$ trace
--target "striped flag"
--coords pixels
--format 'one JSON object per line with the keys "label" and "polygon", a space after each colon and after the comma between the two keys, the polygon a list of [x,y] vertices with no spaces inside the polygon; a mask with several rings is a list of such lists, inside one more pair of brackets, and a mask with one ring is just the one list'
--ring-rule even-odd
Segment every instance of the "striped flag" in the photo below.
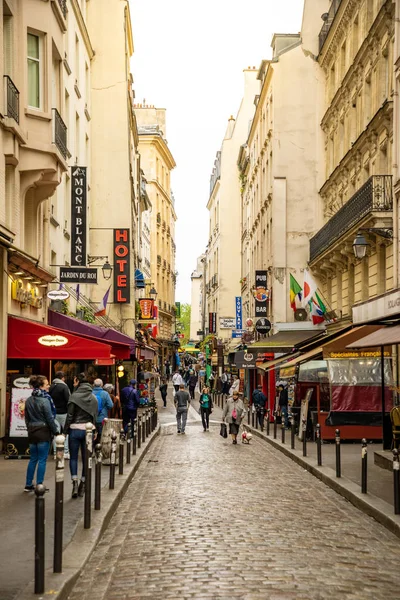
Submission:
{"label": "striped flag", "polygon": [[296,279],[290,273],[290,305],[294,312],[297,308],[296,303],[296,296],[301,302],[302,296],[302,289]]}
{"label": "striped flag", "polygon": [[80,285],[78,282],[76,289],[76,299],[77,303],[79,303],[80,295]]}
{"label": "striped flag", "polygon": [[94,316],[104,316],[106,315],[106,311],[108,299],[111,287],[111,285],[110,285],[103,298],[102,302],[97,311],[97,312],[94,313]]}

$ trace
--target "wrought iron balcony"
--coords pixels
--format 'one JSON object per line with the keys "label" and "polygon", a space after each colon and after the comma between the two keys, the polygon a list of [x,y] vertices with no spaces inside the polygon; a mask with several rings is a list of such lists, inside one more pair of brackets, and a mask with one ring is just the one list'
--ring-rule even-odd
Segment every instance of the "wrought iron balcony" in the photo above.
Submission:
{"label": "wrought iron balcony", "polygon": [[332,2],[328,12],[325,14],[324,23],[321,30],[319,34],[319,52],[322,48],[328,35],[336,14],[340,6],[342,0],[332,0]]}
{"label": "wrought iron balcony", "polygon": [[67,15],[67,0],[58,0],[58,3],[60,7],[60,8],[63,15],[65,19]]}
{"label": "wrought iron balcony", "polygon": [[53,108],[53,137],[54,135],[53,141],[64,158],[65,160],[68,154],[67,141],[67,127],[61,117],[57,109]]}
{"label": "wrought iron balcony", "polygon": [[340,208],[318,232],[310,240],[310,260],[311,262],[371,212],[385,212],[393,210],[393,202],[392,179],[392,175],[376,175],[369,178],[365,184],[355,193],[349,201]]}
{"label": "wrought iron balcony", "polygon": [[19,124],[19,92],[11,79],[8,75],[4,75],[5,82],[6,98],[6,116],[14,119]]}

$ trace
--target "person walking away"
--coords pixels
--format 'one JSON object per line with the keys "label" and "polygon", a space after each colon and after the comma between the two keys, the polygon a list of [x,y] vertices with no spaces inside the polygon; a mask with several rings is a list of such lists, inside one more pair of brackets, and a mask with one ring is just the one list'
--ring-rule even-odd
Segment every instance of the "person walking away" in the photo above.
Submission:
{"label": "person walking away", "polygon": [[[56,409],[56,419],[60,426],[60,431],[64,432],[65,425],[67,414],[67,408],[70,395],[70,391],[65,381],[65,375],[62,370],[55,373],[55,377],[52,382],[49,389],[49,393]],[[65,436],[64,451],[64,459],[69,459],[69,455],[68,436]],[[56,456],[56,446],[55,439],[53,439],[53,449],[54,459]]]}
{"label": "person walking away", "polygon": [[181,385],[185,386],[184,385],[184,382],[180,373],[177,369],[172,378],[172,381],[176,394],[179,390]]}
{"label": "person walking away", "polygon": [[136,388],[137,383],[135,379],[131,379],[129,386],[122,389],[121,394],[122,411],[123,419],[124,430],[127,431],[128,424],[131,423],[132,431],[134,431],[134,423],[136,419],[137,413],[137,409],[140,405],[140,399],[138,390]]}
{"label": "person walking away", "polygon": [[222,388],[222,393],[226,395],[229,395],[230,383],[230,375],[227,370],[228,369],[225,369],[221,376]]}
{"label": "person walking away", "polygon": [[198,373],[199,379],[199,393],[201,393],[205,382],[206,372],[206,371],[203,365],[201,367]]}
{"label": "person walking away", "polygon": [[225,420],[229,425],[229,432],[232,437],[232,443],[237,445],[237,437],[239,430],[240,425],[245,415],[245,408],[243,402],[239,397],[239,393],[236,391],[234,391],[231,397],[228,398],[223,410],[222,419],[223,423]]}
{"label": "person walking away", "polygon": [[109,418],[114,419],[122,419],[122,409],[120,400],[119,396],[114,393],[115,389],[113,384],[109,383],[105,383],[103,387],[104,390],[109,394],[113,404],[113,408],[111,410],[109,414]]}
{"label": "person walking away", "polygon": [[169,381],[171,372],[170,362],[167,359],[165,362],[165,374],[167,381]]}
{"label": "person walking away", "polygon": [[96,398],[98,403],[98,414],[96,424],[97,435],[99,440],[101,436],[103,425],[104,419],[108,418],[109,411],[113,408],[113,403],[110,396],[107,391],[103,390],[103,381],[99,378],[94,380],[93,390],[93,394]]}
{"label": "person walking away", "polygon": [[215,372],[213,371],[211,371],[209,378],[209,382],[208,380],[210,390],[213,390],[215,381]]}
{"label": "person walking away", "polygon": [[209,416],[212,412],[213,405],[212,403],[212,399],[209,388],[205,386],[199,400],[200,404],[200,411],[204,432],[209,431]]}
{"label": "person walking away", "polygon": [[33,375],[29,381],[29,385],[33,388],[31,396],[25,401],[25,421],[27,429],[30,454],[30,459],[27,468],[26,477],[25,492],[29,492],[34,491],[33,479],[37,467],[36,480],[36,484],[43,484],[46,470],[47,459],[49,452],[52,436],[60,432],[60,426],[55,419],[55,409],[52,409],[53,402],[48,392],[49,388],[49,383],[46,377],[41,375]]}
{"label": "person walking away", "polygon": [[287,388],[283,384],[279,384],[277,390],[278,388],[279,396],[279,410],[284,421],[284,424],[285,428],[288,428],[288,392]]}
{"label": "person walking away", "polygon": [[233,376],[231,386],[229,390],[229,396],[233,396],[233,394],[235,391],[239,392],[240,383],[240,379],[236,376]]}
{"label": "person walking away", "polygon": [[189,380],[189,394],[191,399],[194,399],[195,397],[195,389],[198,382],[198,378],[196,373],[195,371],[191,371],[191,374]]}
{"label": "person walking away", "polygon": [[256,413],[256,417],[260,426],[260,429],[262,432],[263,428],[265,411],[265,407],[267,399],[265,395],[262,391],[262,386],[263,385],[259,384],[252,394],[252,401],[255,408]]}
{"label": "person walking away", "polygon": [[[66,424],[66,431],[69,435],[70,471],[72,482],[72,498],[83,497],[85,492],[85,479],[86,475],[85,468],[86,444],[86,423],[91,422],[93,427],[93,432],[95,432],[98,415],[98,402],[96,396],[92,394],[93,387],[88,381],[85,373],[80,373],[74,380],[74,390],[69,400]],[[78,486],[78,466],[79,450],[81,450],[82,470],[81,480]]]}
{"label": "person walking away", "polygon": [[168,388],[167,379],[163,378],[159,387],[163,403],[163,407],[166,408],[167,404],[167,390]]}
{"label": "person walking away", "polygon": [[185,434],[185,430],[187,419],[187,415],[188,409],[190,405],[190,400],[189,393],[184,390],[184,384],[182,383],[179,387],[179,389],[174,398],[174,403],[176,408],[177,428],[177,433],[180,434],[180,433]]}

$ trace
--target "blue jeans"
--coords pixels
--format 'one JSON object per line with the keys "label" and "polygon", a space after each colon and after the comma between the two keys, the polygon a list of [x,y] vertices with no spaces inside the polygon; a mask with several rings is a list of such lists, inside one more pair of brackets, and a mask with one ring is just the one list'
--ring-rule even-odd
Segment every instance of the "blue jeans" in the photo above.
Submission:
{"label": "blue jeans", "polygon": [[36,480],[37,484],[43,483],[45,475],[47,458],[49,453],[50,445],[50,441],[43,441],[45,442],[33,443],[29,445],[30,451],[30,460],[28,464],[26,476],[26,485],[30,487],[33,483],[33,479],[35,474],[36,466],[38,466]]}
{"label": "blue jeans", "polygon": [[284,425],[287,429],[288,425],[288,407],[286,406],[282,406],[280,407],[282,419],[284,420]]}
{"label": "blue jeans", "polygon": [[70,471],[72,479],[77,479],[79,449],[81,449],[82,463],[82,478],[86,477],[85,476],[85,466],[86,444],[86,431],[77,429],[69,429],[69,441],[70,463]]}
{"label": "blue jeans", "polygon": [[178,431],[185,432],[186,423],[187,419],[187,413],[188,413],[187,409],[177,409],[176,417],[177,419],[177,427]]}

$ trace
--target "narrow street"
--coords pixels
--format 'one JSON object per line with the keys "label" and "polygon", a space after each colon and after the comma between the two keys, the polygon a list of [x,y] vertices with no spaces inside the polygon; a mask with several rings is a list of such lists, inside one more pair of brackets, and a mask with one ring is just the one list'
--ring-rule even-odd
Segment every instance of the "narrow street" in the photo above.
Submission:
{"label": "narrow street", "polygon": [[142,464],[118,510],[70,595],[68,600],[106,599],[231,598],[281,600],[370,599],[400,598],[398,571],[400,551],[398,538],[359,511],[330,489],[266,444],[253,438],[250,445],[234,445],[220,437],[217,421],[204,433],[192,407],[186,435],[177,435],[170,402],[168,408],[160,411],[164,427]]}

